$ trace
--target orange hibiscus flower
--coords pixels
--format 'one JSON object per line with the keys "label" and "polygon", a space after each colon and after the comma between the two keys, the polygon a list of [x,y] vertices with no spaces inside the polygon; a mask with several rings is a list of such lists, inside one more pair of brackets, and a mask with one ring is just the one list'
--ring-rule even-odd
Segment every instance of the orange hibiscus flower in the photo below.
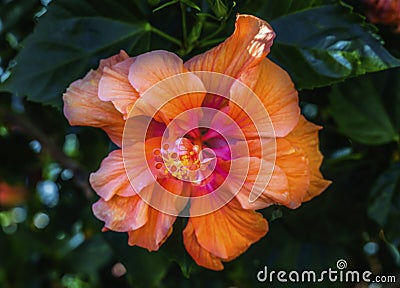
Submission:
{"label": "orange hibiscus flower", "polygon": [[238,256],[267,233],[269,224],[257,210],[276,204],[294,208],[320,194],[331,182],[324,180],[319,170],[322,160],[318,147],[318,127],[300,115],[297,93],[288,74],[267,58],[275,34],[268,23],[250,15],[238,15],[234,34],[218,46],[184,63],[177,55],[166,51],[154,51],[131,58],[124,52],[102,61],[97,69],[71,84],[64,96],[64,112],[71,125],[84,125],[102,128],[120,149],[112,151],[102,162],[99,170],[90,176],[90,184],[101,198],[92,206],[95,216],[105,222],[105,229],[129,233],[129,244],[146,248],[150,251],[157,250],[172,232],[172,228],[177,216],[189,217],[183,236],[185,248],[198,265],[215,270],[223,269],[222,261],[230,261]]}

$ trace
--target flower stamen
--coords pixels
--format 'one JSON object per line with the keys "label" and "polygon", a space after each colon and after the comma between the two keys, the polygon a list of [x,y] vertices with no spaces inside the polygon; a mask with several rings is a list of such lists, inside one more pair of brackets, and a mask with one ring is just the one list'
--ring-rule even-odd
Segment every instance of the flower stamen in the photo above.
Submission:
{"label": "flower stamen", "polygon": [[[155,163],[156,161],[155,168],[160,172],[158,176],[163,177],[169,175],[178,179],[188,181],[195,183],[199,183],[204,179],[208,177],[211,173],[207,173],[206,170],[212,171],[215,166],[215,161],[212,161],[215,157],[215,152],[207,153],[207,155],[211,155],[211,157],[205,158],[201,150],[199,145],[194,145],[188,138],[180,138],[175,141],[173,145],[166,143],[163,144],[161,150],[155,149],[153,152]],[[214,162],[214,165],[209,165],[213,162]]]}

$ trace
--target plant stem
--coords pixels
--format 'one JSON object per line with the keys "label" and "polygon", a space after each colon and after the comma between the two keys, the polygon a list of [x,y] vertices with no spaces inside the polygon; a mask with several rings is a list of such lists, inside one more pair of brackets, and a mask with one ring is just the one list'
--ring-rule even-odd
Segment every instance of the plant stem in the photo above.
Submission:
{"label": "plant stem", "polygon": [[182,47],[182,42],[178,39],[158,29],[153,26],[151,26],[151,32],[152,32],[163,38],[168,40],[173,43],[179,46],[180,47]]}
{"label": "plant stem", "polygon": [[[227,21],[223,20],[217,30],[215,30],[215,32],[206,37],[201,41],[206,42],[211,39],[218,35],[221,31],[225,28],[226,22]],[[205,46],[204,44],[203,47]]]}
{"label": "plant stem", "polygon": [[13,131],[17,131],[21,132],[29,138],[34,139],[39,141],[46,152],[63,167],[72,170],[74,173],[73,181],[84,193],[87,199],[91,199],[94,195],[88,181],[89,173],[81,164],[65,155],[61,149],[38,127],[29,119],[24,115],[16,115],[10,111],[0,106],[0,114],[4,119],[7,126]]}
{"label": "plant stem", "polygon": [[227,38],[215,38],[217,39],[213,39],[208,41],[203,41],[196,47],[201,48],[209,46],[213,46],[220,43],[226,39]]}
{"label": "plant stem", "polygon": [[183,42],[184,46],[186,46],[187,42],[187,31],[186,14],[186,8],[184,4],[185,3],[180,2],[180,6],[182,15],[182,24]]}

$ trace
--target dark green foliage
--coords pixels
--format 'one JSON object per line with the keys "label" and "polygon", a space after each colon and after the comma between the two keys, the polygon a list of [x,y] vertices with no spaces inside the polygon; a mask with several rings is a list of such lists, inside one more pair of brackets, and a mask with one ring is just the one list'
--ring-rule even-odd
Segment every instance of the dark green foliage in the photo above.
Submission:
{"label": "dark green foliage", "polygon": [[352,13],[349,7],[333,4],[313,8],[294,13],[288,16],[279,18],[271,23],[277,33],[277,37],[271,53],[271,58],[287,70],[292,77],[298,89],[309,89],[323,86],[342,81],[347,78],[399,66],[400,62],[392,56],[383,48],[379,39],[374,33],[372,27],[365,23],[359,15]]}
{"label": "dark green foliage", "polygon": [[[393,141],[399,141],[399,135],[395,128],[396,117],[392,120],[385,108],[384,101],[385,91],[391,83],[386,80],[387,73],[383,73],[378,75],[370,74],[333,87],[329,95],[330,103],[330,112],[338,125],[339,131],[343,133],[352,139],[361,143],[373,145],[387,143]],[[397,90],[391,90],[392,92],[397,94]]]}
{"label": "dark green foliage", "polygon": [[[136,18],[134,14],[128,12],[123,6],[115,5],[115,10],[99,11],[95,7],[88,3],[80,1],[57,1],[50,6],[48,11],[39,22],[33,34],[22,43],[23,48],[15,60],[17,64],[10,77],[5,84],[5,89],[22,96],[27,95],[30,100],[59,107],[61,103],[61,95],[69,84],[73,81],[84,76],[89,69],[96,68],[100,59],[116,54],[120,50],[125,50],[131,54],[139,54],[149,50],[149,24]],[[113,19],[112,15],[120,15],[125,16],[120,19]]]}

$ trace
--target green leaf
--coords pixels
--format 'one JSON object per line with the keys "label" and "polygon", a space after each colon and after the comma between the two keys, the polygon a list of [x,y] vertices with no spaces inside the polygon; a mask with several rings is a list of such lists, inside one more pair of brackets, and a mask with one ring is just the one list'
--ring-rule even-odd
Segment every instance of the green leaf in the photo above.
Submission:
{"label": "green leaf", "polygon": [[387,239],[383,231],[380,232],[380,237],[384,242],[385,243],[388,250],[394,259],[396,265],[400,267],[400,251],[398,247]]}
{"label": "green leaf", "polygon": [[[71,82],[83,76],[91,68],[96,68],[100,59],[105,58],[117,53],[122,49],[130,53],[139,53],[147,51],[149,46],[149,24],[138,20],[132,14],[130,21],[113,19],[102,15],[94,7],[83,1],[73,0],[75,1],[59,0],[50,5],[48,12],[39,22],[33,34],[23,42],[23,48],[15,59],[17,64],[12,70],[11,77],[4,83],[2,89],[23,96],[27,95],[30,100],[59,107],[61,106],[61,95]],[[120,19],[128,19],[127,15],[122,15]]]}
{"label": "green leaf", "polygon": [[227,6],[223,1],[219,0],[209,0],[207,1],[215,15],[217,19],[222,19],[227,18],[229,10]]}
{"label": "green leaf", "polygon": [[323,5],[335,1],[333,0],[304,0],[300,1],[296,0],[277,0],[261,1],[247,0],[243,7],[243,13],[251,14],[270,21],[285,15]]}
{"label": "green leaf", "polygon": [[170,1],[166,3],[165,3],[158,7],[153,10],[153,12],[156,12],[161,10],[167,7],[175,4],[179,2],[179,0],[173,0],[171,1]]}
{"label": "green leaf", "polygon": [[368,213],[369,217],[379,224],[381,229],[380,233],[380,237],[384,242],[398,265],[400,265],[399,242],[400,244],[400,221],[399,223],[400,215],[400,163],[396,163],[379,177],[376,181],[370,193],[370,205],[368,209]]}
{"label": "green leaf", "polygon": [[383,82],[382,87],[382,95],[385,95],[385,107],[388,112],[397,131],[400,131],[400,81],[397,80],[400,79],[400,69],[392,69],[379,74],[383,78],[381,81]]}
{"label": "green leaf", "polygon": [[342,81],[347,78],[399,66],[400,61],[389,54],[372,30],[371,26],[366,24],[360,16],[352,12],[348,6],[338,5],[325,5],[294,13],[270,22],[277,35],[269,57],[289,72],[298,89],[308,89],[325,86]]}
{"label": "green leaf", "polygon": [[385,241],[385,245],[386,244],[389,251],[394,259],[395,262],[397,266],[400,266],[400,251],[398,247],[392,243],[387,241]]}
{"label": "green leaf", "polygon": [[0,36],[8,32],[12,28],[17,25],[19,21],[20,21],[25,17],[29,17],[29,13],[39,4],[39,1],[24,0],[22,1],[11,1],[4,3],[0,3],[0,18],[2,21],[2,25],[0,31]]}
{"label": "green leaf", "polygon": [[330,104],[329,109],[330,114],[332,115],[338,126],[339,131],[354,140],[361,143],[369,145],[377,145],[398,140],[398,135],[384,107],[382,98],[383,92],[376,83],[376,75],[370,74],[346,82],[333,87],[329,95]]}
{"label": "green leaf", "polygon": [[[73,271],[83,274],[84,273],[89,276],[94,283],[98,283],[99,270],[103,268],[110,261],[112,253],[109,246],[101,235],[97,234],[92,238],[88,241],[84,242],[83,244],[63,258],[63,262]],[[102,257],[98,257],[99,254]]]}
{"label": "green leaf", "polygon": [[272,214],[270,218],[269,217],[269,221],[270,223],[274,221],[283,217],[283,213],[282,209],[280,209],[279,207],[275,209],[272,212]]}
{"label": "green leaf", "polygon": [[201,11],[201,8],[192,1],[190,0],[179,0],[183,3],[187,5],[187,6],[192,8],[198,11]]}
{"label": "green leaf", "polygon": [[162,245],[161,252],[171,261],[176,262],[179,266],[184,277],[189,278],[192,271],[196,269],[197,266],[191,257],[187,252],[184,246],[183,241],[183,237],[182,232],[185,227],[187,222],[187,218],[178,218],[174,225],[174,232],[169,238],[163,246]]}
{"label": "green leaf", "polygon": [[[369,217],[378,223],[381,227],[385,227],[387,223],[390,212],[395,213],[393,205],[395,204],[394,197],[400,197],[400,185],[400,165],[395,165],[390,169],[384,172],[376,181],[370,192],[371,203],[368,209],[368,213]],[[400,210],[396,212],[400,214]]]}

